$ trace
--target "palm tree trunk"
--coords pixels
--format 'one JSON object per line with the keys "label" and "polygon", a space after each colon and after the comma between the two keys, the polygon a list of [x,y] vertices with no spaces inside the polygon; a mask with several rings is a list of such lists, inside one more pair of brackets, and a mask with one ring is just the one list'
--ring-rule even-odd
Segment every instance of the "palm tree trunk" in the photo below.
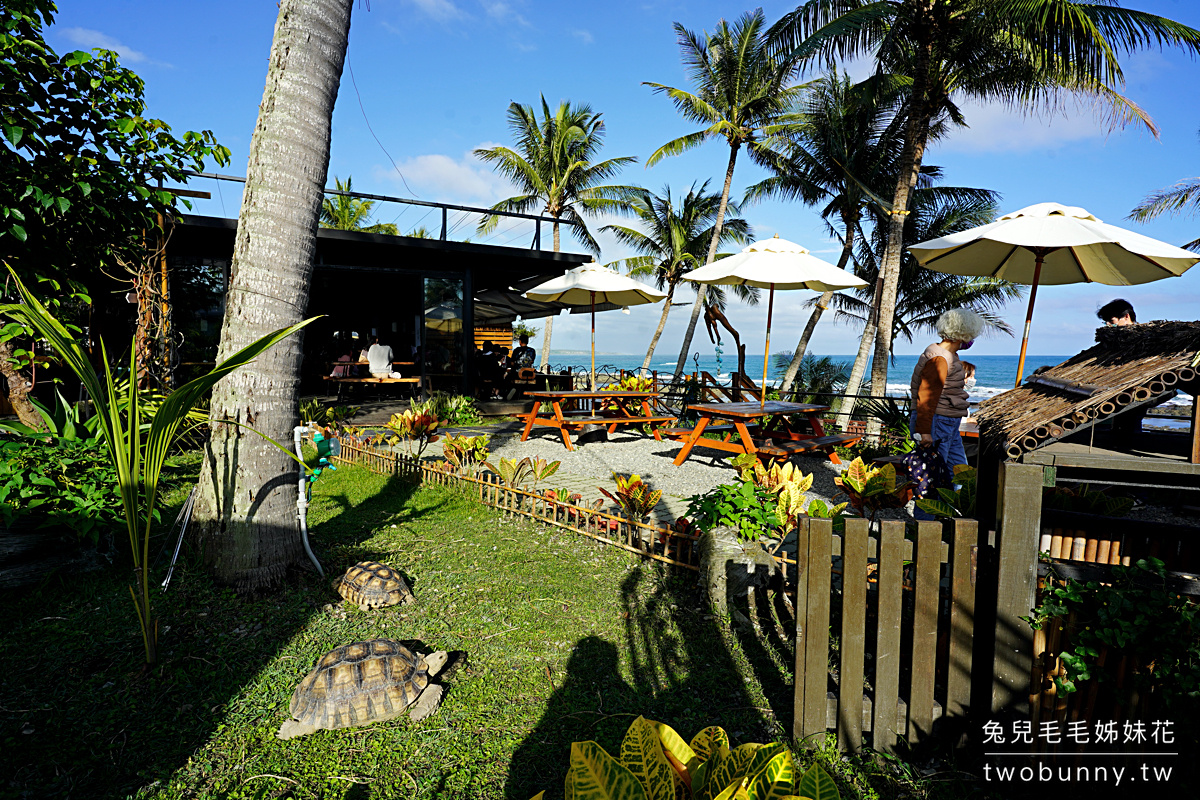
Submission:
{"label": "palm tree trunk", "polygon": [[643,378],[648,372],[655,349],[665,327],[672,301],[676,283],[670,283],[667,295],[663,305],[663,309],[658,326],[649,345],[640,373]]}
{"label": "palm tree trunk", "polygon": [[[539,370],[543,373],[547,372],[549,364],[550,351],[553,323],[553,316],[545,318],[544,332],[541,355],[540,366]],[[553,248],[554,252],[560,252],[560,228],[557,221],[552,224],[553,242]]]}
{"label": "palm tree trunk", "polygon": [[[319,215],[329,160],[331,117],[342,73],[352,7],[352,0],[282,0],[275,29],[263,100],[251,145],[218,357],[218,362],[266,333],[300,321],[307,306]],[[212,433],[201,472],[194,514],[208,567],[219,581],[249,592],[275,587],[303,558],[297,523],[296,465],[287,455],[258,436],[224,420],[251,426],[276,440],[287,442],[297,421],[297,388],[302,355],[301,336],[288,338],[218,384],[212,398]]]}
{"label": "palm tree trunk", "polygon": [[844,432],[850,421],[864,377],[867,364],[876,335],[876,327],[871,321],[869,317],[863,331],[858,352],[855,359],[845,390],[845,397],[839,407],[838,424]]}
{"label": "palm tree trunk", "polygon": [[[713,263],[719,244],[721,231],[728,202],[737,154],[741,143],[732,143],[724,184],[705,265]],[[704,284],[696,284],[696,297],[673,377],[676,381],[682,375],[687,359],[697,323],[704,306],[706,288]]]}
{"label": "palm tree trunk", "polygon": [[908,126],[898,171],[899,175],[888,222],[888,239],[880,270],[882,286],[876,298],[878,313],[871,381],[874,394],[881,396],[886,394],[887,376],[892,344],[895,307],[897,299],[905,221],[908,215],[907,204],[918,181],[923,154],[928,137],[932,106],[927,95],[932,46],[923,42],[917,49],[917,59],[914,69]]}
{"label": "palm tree trunk", "polygon": [[[833,295],[832,290],[823,293],[817,302],[803,332],[781,386],[780,397],[785,398],[790,390],[800,366],[806,353],[807,347],[817,324],[823,313],[827,309]],[[845,232],[843,249],[837,267],[844,270],[849,261],[853,250],[854,232],[854,221],[849,219],[844,214]]]}

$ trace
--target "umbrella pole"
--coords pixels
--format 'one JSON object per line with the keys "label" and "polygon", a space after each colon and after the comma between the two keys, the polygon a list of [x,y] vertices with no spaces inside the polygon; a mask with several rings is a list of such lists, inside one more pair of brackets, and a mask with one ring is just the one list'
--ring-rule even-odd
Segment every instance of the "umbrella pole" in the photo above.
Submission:
{"label": "umbrella pole", "polygon": [[1028,304],[1023,336],[1020,352],[1018,367],[1015,384],[1016,388],[1020,386],[1023,375],[1023,369],[1027,348],[1037,290],[1045,252],[1038,250],[1035,254],[1035,271]]}
{"label": "umbrella pole", "polygon": [[591,292],[591,374],[591,391],[595,392],[596,388],[595,373],[595,291]]}
{"label": "umbrella pole", "polygon": [[765,408],[765,398],[767,390],[767,385],[768,367],[770,351],[770,335],[773,311],[774,284],[771,282],[769,292],[769,300],[765,350],[764,358],[763,379],[763,383],[760,393],[760,409]]}

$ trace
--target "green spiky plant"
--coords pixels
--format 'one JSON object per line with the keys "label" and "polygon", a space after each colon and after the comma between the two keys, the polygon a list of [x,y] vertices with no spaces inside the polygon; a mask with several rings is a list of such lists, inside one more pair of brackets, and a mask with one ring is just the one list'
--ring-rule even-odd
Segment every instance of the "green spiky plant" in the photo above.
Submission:
{"label": "green spiky plant", "polygon": [[861,515],[868,518],[873,523],[879,511],[888,508],[901,508],[907,503],[909,486],[908,481],[898,481],[894,466],[886,463],[878,467],[869,467],[859,458],[855,458],[840,477],[834,478],[835,482],[846,496],[850,505]]}
{"label": "green spiky plant", "polygon": [[521,489],[529,479],[533,468],[531,460],[527,457],[518,460],[504,457],[500,457],[496,463],[485,462],[485,466],[500,476],[504,484],[511,489]]}
{"label": "green spiky plant", "polygon": [[461,475],[475,476],[486,462],[489,452],[490,437],[486,435],[474,436],[451,435],[444,436],[442,446],[446,461],[453,465],[454,469]]}
{"label": "green spiky plant", "polygon": [[[151,531],[155,516],[161,470],[169,450],[190,412],[220,379],[311,322],[312,318],[272,333],[252,343],[214,367],[212,371],[180,387],[157,403],[148,426],[144,422],[143,393],[134,387],[122,398],[119,381],[113,375],[103,343],[100,348],[105,372],[102,378],[92,366],[87,351],[26,287],[6,263],[9,275],[23,302],[0,305],[0,314],[29,327],[46,341],[81,382],[94,404],[98,436],[106,445],[115,467],[137,584],[130,587],[143,638],[147,666],[157,662],[157,622],[152,615],[150,597],[149,554]],[[290,456],[288,449],[264,436]],[[130,374],[136,374],[136,363],[130,363]],[[130,352],[136,354],[136,345]]]}
{"label": "green spiky plant", "polygon": [[[816,764],[802,774],[797,774],[790,750],[782,743],[763,744],[747,743],[731,749],[726,732],[718,726],[707,727],[687,743],[670,726],[638,716],[629,729],[615,758],[593,741],[572,743],[564,796],[578,800],[705,800],[841,800],[834,780]],[[541,800],[544,792],[532,799]]]}

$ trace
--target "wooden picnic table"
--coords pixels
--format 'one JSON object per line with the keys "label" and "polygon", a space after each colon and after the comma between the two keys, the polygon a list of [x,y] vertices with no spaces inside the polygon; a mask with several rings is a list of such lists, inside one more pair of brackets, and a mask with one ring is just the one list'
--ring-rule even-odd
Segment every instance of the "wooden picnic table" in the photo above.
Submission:
{"label": "wooden picnic table", "polygon": [[[656,416],[649,402],[659,394],[652,391],[543,391],[527,392],[526,396],[534,402],[531,411],[516,416],[526,422],[521,441],[526,441],[534,426],[547,426],[558,430],[565,446],[570,452],[574,449],[570,440],[569,428],[590,425],[605,425],[611,434],[620,426],[636,426],[674,421],[674,416]],[[598,407],[597,400],[626,400],[614,410],[603,410]],[[544,405],[548,405],[553,413],[549,416],[538,416]],[[631,413],[629,405],[640,404],[641,416]],[[655,431],[655,438],[660,439],[659,433]],[[576,408],[585,405],[589,408]]]}
{"label": "wooden picnic table", "polygon": [[[695,428],[670,428],[662,432],[685,443],[674,461],[675,466],[684,463],[696,445],[738,454],[749,453],[768,459],[777,459],[808,452],[826,452],[834,465],[842,463],[832,448],[837,445],[848,445],[860,440],[861,436],[854,434],[825,435],[820,416],[830,408],[824,405],[769,401],[764,404],[756,402],[705,403],[689,405],[688,409],[697,413],[699,418]],[[787,417],[802,414],[808,421],[813,433],[795,431]],[[702,438],[705,431],[725,433],[722,440]],[[725,425],[710,425],[714,420],[729,420]],[[735,432],[739,441],[731,441]]]}

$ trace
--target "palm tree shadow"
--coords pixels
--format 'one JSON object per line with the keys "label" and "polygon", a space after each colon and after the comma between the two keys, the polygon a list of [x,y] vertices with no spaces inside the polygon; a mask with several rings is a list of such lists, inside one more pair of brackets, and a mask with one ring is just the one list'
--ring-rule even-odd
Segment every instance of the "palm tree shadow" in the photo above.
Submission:
{"label": "palm tree shadow", "polygon": [[545,789],[547,800],[561,797],[572,742],[594,740],[610,753],[617,753],[629,724],[639,715],[668,724],[687,740],[709,725],[723,726],[734,741],[761,741],[773,738],[775,730],[747,690],[747,674],[727,645],[719,620],[701,612],[694,572],[679,577],[655,566],[636,566],[622,583],[620,601],[624,626],[622,642],[614,643],[594,635],[579,640],[565,665],[566,677],[551,697],[541,720],[514,752],[505,792],[508,800],[526,800]]}
{"label": "palm tree shadow", "polygon": [[[125,565],[95,573],[60,573],[33,590],[0,594],[0,613],[11,622],[0,631],[0,653],[24,653],[21,672],[12,672],[0,686],[0,710],[30,709],[13,721],[29,733],[7,741],[4,762],[13,765],[5,787],[15,795],[57,795],[83,798],[133,794],[154,781],[167,782],[215,733],[230,708],[262,670],[304,629],[329,594],[328,585],[302,566],[294,586],[270,597],[242,598],[214,584],[201,569],[198,553],[188,553],[177,567],[169,591],[155,597],[153,608],[160,627],[159,662],[155,669],[142,672],[143,653],[130,603]],[[313,528],[313,545],[328,573],[367,552],[363,543],[388,520],[410,521],[439,513],[440,501],[412,507],[410,499],[416,487],[392,478],[376,495],[355,505],[343,496],[336,501],[338,513]],[[28,649],[27,643],[52,637],[55,647]],[[45,709],[56,708],[54,724],[46,724]],[[173,519],[176,508],[162,510],[163,519]],[[279,536],[297,536],[291,526]]]}

